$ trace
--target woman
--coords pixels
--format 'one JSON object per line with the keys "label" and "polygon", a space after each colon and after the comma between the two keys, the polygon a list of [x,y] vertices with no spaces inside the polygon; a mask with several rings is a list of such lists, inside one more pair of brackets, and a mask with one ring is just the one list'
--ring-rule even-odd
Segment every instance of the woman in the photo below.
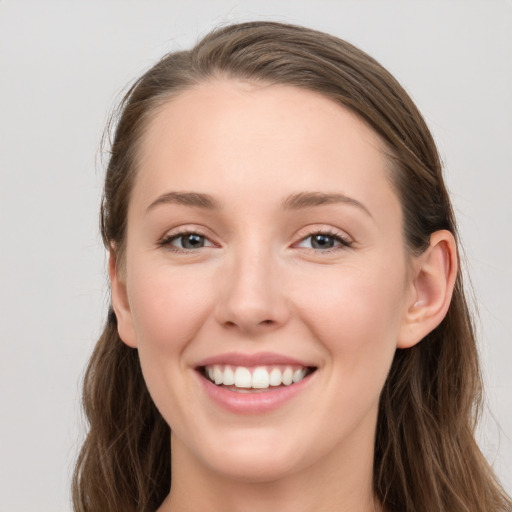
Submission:
{"label": "woman", "polygon": [[476,445],[473,436],[481,389],[475,340],[458,267],[456,227],[435,144],[418,110],[394,78],[369,56],[338,38],[300,27],[256,22],[225,27],[208,35],[190,51],[168,54],[133,85],[122,103],[107,172],[102,213],[102,234],[110,256],[112,307],[89,366],[84,385],[84,405],[91,426],[74,475],[75,510],[241,511],[278,510],[497,511],[512,510],[512,505]]}

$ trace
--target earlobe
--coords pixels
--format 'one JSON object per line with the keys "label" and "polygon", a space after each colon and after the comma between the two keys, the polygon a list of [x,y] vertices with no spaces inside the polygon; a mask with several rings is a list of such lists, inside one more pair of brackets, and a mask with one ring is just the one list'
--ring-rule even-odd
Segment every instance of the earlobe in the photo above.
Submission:
{"label": "earlobe", "polygon": [[119,336],[125,344],[133,348],[137,347],[135,332],[134,326],[127,293],[125,278],[120,271],[115,250],[111,247],[109,251],[109,274],[111,287],[112,305],[116,316]]}
{"label": "earlobe", "polygon": [[401,328],[397,344],[397,348],[409,348],[421,341],[424,337],[437,327],[445,317],[449,307],[454,287],[458,269],[458,259],[455,239],[452,233],[445,230],[435,232],[431,235],[429,247],[414,261],[414,273],[411,285],[413,289],[412,299],[407,307]]}

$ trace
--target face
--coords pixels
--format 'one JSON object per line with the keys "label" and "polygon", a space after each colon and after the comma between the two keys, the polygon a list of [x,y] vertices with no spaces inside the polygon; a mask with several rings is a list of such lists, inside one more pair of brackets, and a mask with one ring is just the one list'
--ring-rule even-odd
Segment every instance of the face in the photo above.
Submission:
{"label": "face", "polygon": [[142,142],[138,172],[130,201],[125,258],[117,274],[113,271],[113,298],[122,340],[138,349],[144,376],[155,403],[172,430],[173,452],[208,471],[243,480],[270,480],[339,460],[371,457],[379,397],[401,333],[405,313],[414,299],[408,269],[399,200],[390,184],[381,142],[372,130],[350,112],[322,96],[293,87],[252,85],[233,81],[218,81],[198,86],[169,101],[151,120]]}

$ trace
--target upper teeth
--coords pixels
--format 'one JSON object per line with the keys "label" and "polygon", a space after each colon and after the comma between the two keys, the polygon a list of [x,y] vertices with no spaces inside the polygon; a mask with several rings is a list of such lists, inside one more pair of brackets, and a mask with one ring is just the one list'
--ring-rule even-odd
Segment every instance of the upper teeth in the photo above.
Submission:
{"label": "upper teeth", "polygon": [[287,386],[300,381],[304,378],[307,372],[307,368],[303,367],[297,368],[293,368],[289,366],[283,367],[267,367],[263,366],[252,368],[238,366],[238,367],[215,365],[205,367],[207,377],[217,385],[234,386],[238,388],[247,388],[264,389],[270,386],[279,386],[282,384]]}

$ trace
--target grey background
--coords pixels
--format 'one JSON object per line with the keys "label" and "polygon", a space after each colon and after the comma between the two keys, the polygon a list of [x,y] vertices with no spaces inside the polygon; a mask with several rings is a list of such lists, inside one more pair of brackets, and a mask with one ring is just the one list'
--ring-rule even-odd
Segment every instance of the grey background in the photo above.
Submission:
{"label": "grey background", "polygon": [[478,440],[510,494],[512,490],[512,281],[512,170],[512,3],[508,1],[299,1],[283,0],[93,1],[0,1],[0,473],[0,512],[70,510],[69,485],[73,462],[83,435],[79,401],[80,381],[86,361],[101,328],[106,302],[105,254],[98,237],[97,216],[102,177],[98,147],[107,116],[124,86],[168,50],[187,47],[216,24],[261,18],[303,24],[344,37],[380,60],[404,85],[420,107],[437,140],[445,165],[448,185],[452,193],[480,315],[479,336],[489,405]]}

